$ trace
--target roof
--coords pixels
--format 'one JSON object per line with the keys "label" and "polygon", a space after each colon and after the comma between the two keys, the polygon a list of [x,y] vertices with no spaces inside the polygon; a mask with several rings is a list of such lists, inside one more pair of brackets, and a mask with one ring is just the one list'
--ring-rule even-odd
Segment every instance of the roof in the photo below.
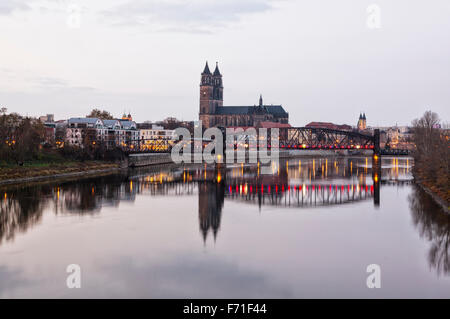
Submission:
{"label": "roof", "polygon": [[98,118],[70,118],[69,121],[69,123],[75,123],[92,124],[96,124],[98,120],[102,121]]}
{"label": "roof", "polygon": [[305,127],[310,128],[324,128],[338,130],[350,130],[353,128],[349,125],[344,124],[342,125],[336,124],[329,122],[311,122],[306,125],[305,126]]}
{"label": "roof", "polygon": [[116,120],[103,120],[104,125],[107,127],[111,127],[111,128],[118,123],[120,126],[120,121]]}
{"label": "roof", "polygon": [[209,69],[208,63],[207,61],[204,69],[204,70],[202,74],[209,74],[210,76],[211,73]]}
{"label": "roof", "polygon": [[128,121],[123,120],[119,121],[121,122],[123,128],[125,129],[129,129],[133,127],[136,128],[136,123],[133,121]]}
{"label": "roof", "polygon": [[253,106],[225,106],[221,107],[218,107],[215,114],[219,115],[223,115],[242,114],[251,114],[251,109],[252,111]]}
{"label": "roof", "polygon": [[288,114],[281,105],[266,105],[265,107],[267,108],[270,113],[278,115],[286,115]]}
{"label": "roof", "polygon": [[265,122],[261,122],[259,123],[259,127],[264,128],[290,128],[291,126],[291,125],[286,123],[282,123],[266,121]]}
{"label": "roof", "polygon": [[[259,109],[259,106],[225,106],[221,107],[218,107],[215,114],[220,115],[224,115],[245,114],[250,114],[257,113]],[[287,116],[288,114],[281,105],[263,105],[262,108],[268,112],[268,113],[279,116]]]}
{"label": "roof", "polygon": [[218,64],[216,61],[216,67],[213,74],[215,76],[221,76],[218,66]]}

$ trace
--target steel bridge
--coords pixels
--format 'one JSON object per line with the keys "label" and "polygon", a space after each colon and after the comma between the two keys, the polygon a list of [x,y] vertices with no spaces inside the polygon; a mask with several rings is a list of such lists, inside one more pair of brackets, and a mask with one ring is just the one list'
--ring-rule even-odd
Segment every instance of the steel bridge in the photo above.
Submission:
{"label": "steel bridge", "polygon": [[292,128],[281,128],[279,132],[280,137],[279,142],[279,147],[283,149],[320,149],[324,150],[357,149],[371,149],[378,155],[380,148],[380,134],[378,129],[374,130],[374,135],[363,134],[355,131],[346,131],[323,128],[294,127]]}
{"label": "steel bridge", "polygon": [[[323,128],[292,127],[290,128],[280,128],[278,138],[279,148],[284,149],[329,149],[333,150],[348,149],[369,149],[378,154],[380,150],[379,130],[375,130],[373,135],[364,134],[354,131],[346,131]],[[146,139],[140,139],[136,140],[132,140],[122,146],[123,150],[131,153],[148,152],[168,152],[175,142],[168,140]],[[244,131],[241,139],[237,139],[236,143],[242,143],[249,142],[250,137],[246,136]],[[272,148],[272,141],[275,137],[271,136],[269,131],[268,138],[268,148]],[[225,134],[225,129],[221,128],[223,136],[224,146],[226,141]],[[210,141],[202,141],[206,144]]]}

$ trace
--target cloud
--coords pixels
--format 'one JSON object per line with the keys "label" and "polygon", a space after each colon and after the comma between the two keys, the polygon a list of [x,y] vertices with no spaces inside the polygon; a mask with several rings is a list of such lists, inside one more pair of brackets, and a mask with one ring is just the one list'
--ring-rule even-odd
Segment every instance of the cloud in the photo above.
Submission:
{"label": "cloud", "polygon": [[28,10],[31,8],[28,4],[29,1],[23,0],[1,0],[0,3],[0,15],[9,15],[18,10]]}
{"label": "cloud", "polygon": [[68,86],[67,82],[61,79],[49,77],[38,77],[30,80],[40,86],[45,87],[58,87],[56,88],[62,87],[66,87]]}
{"label": "cloud", "polygon": [[68,91],[68,90],[77,92],[84,91],[92,91],[96,90],[95,88],[86,86],[75,86],[71,85],[68,81],[58,78],[43,76],[28,78],[27,80],[35,87],[41,90],[64,90]]}
{"label": "cloud", "polygon": [[56,92],[54,91],[77,92],[92,92],[97,90],[96,88],[88,86],[78,85],[73,85],[71,82],[61,78],[37,74],[32,71],[24,69],[15,69],[0,67],[0,90],[5,92],[8,91],[15,91],[24,92],[23,89],[34,91],[49,91]]}
{"label": "cloud", "polygon": [[239,21],[243,15],[264,12],[272,9],[272,4],[276,0],[228,0],[222,1],[200,0],[130,0],[127,2],[119,5],[109,10],[103,12],[103,16],[112,21],[112,24],[122,26],[149,26],[158,31],[183,32],[205,33],[213,31],[230,23]]}
{"label": "cloud", "polygon": [[210,256],[204,256],[185,254],[158,261],[147,261],[136,263],[133,257],[124,256],[107,262],[103,261],[97,265],[106,282],[97,282],[90,292],[94,297],[103,296],[110,298],[230,298],[292,298],[292,289],[277,282],[268,274],[240,266],[226,259]]}

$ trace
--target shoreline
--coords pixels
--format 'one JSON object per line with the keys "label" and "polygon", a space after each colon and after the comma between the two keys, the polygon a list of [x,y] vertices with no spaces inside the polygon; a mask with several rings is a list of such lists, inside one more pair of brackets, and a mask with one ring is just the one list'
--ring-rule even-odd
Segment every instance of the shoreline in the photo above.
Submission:
{"label": "shoreline", "polygon": [[0,186],[19,184],[31,182],[44,181],[54,179],[60,179],[73,177],[94,176],[98,174],[111,173],[117,172],[123,169],[119,167],[109,167],[111,168],[99,169],[83,170],[75,172],[65,173],[52,174],[46,175],[25,177],[19,178],[0,180]]}
{"label": "shoreline", "polygon": [[417,186],[418,186],[424,191],[431,196],[434,201],[442,208],[445,213],[450,214],[449,203],[439,196],[429,188],[424,185],[423,185],[421,181],[415,177],[414,176],[414,181]]}

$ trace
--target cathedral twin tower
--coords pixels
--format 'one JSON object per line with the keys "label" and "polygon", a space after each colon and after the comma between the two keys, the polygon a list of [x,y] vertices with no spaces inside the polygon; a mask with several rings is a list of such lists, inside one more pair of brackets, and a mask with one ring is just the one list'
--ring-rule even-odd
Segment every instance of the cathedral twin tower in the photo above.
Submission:
{"label": "cathedral twin tower", "polygon": [[223,89],[222,76],[220,72],[218,67],[218,63],[216,61],[216,67],[213,73],[211,73],[207,61],[205,67],[201,75],[200,94],[200,115],[205,114],[215,114],[217,109],[223,106]]}
{"label": "cathedral twin tower", "polygon": [[219,70],[217,62],[214,72],[211,74],[207,61],[203,71],[201,74],[200,93],[200,101],[199,118],[202,122],[203,128],[208,128],[213,126],[234,127],[242,127],[259,126],[266,121],[265,125],[277,125],[274,123],[288,124],[288,114],[281,105],[264,105],[261,97],[258,105],[248,106],[223,106],[223,87],[222,76]]}

